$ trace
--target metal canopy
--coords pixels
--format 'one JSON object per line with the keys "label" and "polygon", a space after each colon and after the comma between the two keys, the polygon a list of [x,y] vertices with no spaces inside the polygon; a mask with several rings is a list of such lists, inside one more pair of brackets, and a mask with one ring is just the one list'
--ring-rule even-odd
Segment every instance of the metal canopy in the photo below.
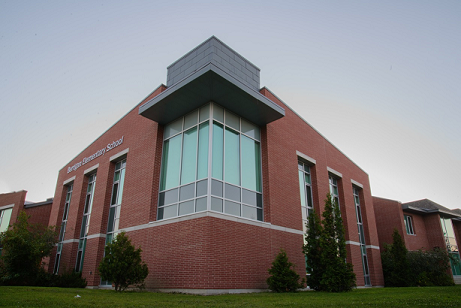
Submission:
{"label": "metal canopy", "polygon": [[264,125],[285,116],[285,110],[264,96],[245,85],[213,64],[209,63],[170,87],[138,108],[140,114],[145,117],[164,125],[209,102],[212,101],[258,125]]}

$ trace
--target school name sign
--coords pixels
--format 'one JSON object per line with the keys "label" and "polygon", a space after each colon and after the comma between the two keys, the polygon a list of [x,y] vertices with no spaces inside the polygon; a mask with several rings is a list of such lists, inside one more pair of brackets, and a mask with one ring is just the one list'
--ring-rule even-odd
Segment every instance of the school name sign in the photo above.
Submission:
{"label": "school name sign", "polygon": [[68,167],[67,172],[68,173],[69,173],[76,170],[83,165],[87,164],[88,163],[98,157],[102,156],[107,152],[119,146],[123,143],[124,136],[121,137],[121,138],[108,144],[103,148],[99,150],[93,154],[87,157],[84,157],[81,161],[77,163],[72,166]]}

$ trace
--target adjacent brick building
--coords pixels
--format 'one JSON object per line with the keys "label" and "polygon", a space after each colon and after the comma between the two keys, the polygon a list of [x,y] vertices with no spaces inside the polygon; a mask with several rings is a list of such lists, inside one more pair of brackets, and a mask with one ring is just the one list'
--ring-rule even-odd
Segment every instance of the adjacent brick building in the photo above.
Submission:
{"label": "adjacent brick building", "polygon": [[60,243],[50,259],[50,268],[57,272],[74,268],[81,271],[89,286],[103,286],[108,284],[99,277],[97,267],[103,256],[105,244],[121,231],[126,231],[135,246],[142,246],[144,259],[150,271],[146,283],[147,288],[206,293],[267,289],[268,268],[282,247],[301,276],[305,275],[305,259],[301,251],[307,216],[313,209],[321,213],[327,193],[331,192],[339,202],[346,231],[348,259],[354,266],[358,286],[383,286],[378,235],[368,175],[268,89],[259,85],[260,70],[247,60],[213,36],[168,67],[167,85],[161,85],[60,170],[49,225],[61,225]]}
{"label": "adjacent brick building", "polygon": [[[408,250],[431,250],[436,247],[446,249],[453,258],[459,262],[460,258],[458,249],[461,237],[461,209],[451,210],[430,200],[426,199],[406,203],[377,197],[373,197],[373,201],[379,238],[380,248],[384,249],[384,243],[392,243],[392,234],[394,229],[397,229],[403,239]],[[461,283],[461,264],[451,261],[451,271],[456,283]]]}
{"label": "adjacent brick building", "polygon": [[6,231],[13,223],[17,221],[17,217],[21,211],[25,211],[28,216],[30,216],[29,223],[39,223],[47,226],[49,221],[50,214],[53,201],[53,198],[50,198],[45,201],[39,202],[30,202],[25,200],[27,191],[23,190],[22,191],[0,194],[0,232]]}

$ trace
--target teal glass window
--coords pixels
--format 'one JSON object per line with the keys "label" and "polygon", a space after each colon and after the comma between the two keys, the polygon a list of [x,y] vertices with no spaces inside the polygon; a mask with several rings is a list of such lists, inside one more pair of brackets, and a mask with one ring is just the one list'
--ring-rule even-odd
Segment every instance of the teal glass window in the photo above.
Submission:
{"label": "teal glass window", "polygon": [[306,233],[307,231],[307,225],[309,213],[313,210],[312,190],[311,183],[311,167],[308,163],[303,160],[299,159],[298,162],[298,175],[300,195],[301,206],[303,226],[303,232]]}
{"label": "teal glass window", "polygon": [[124,159],[115,163],[114,177],[113,179],[112,192],[109,210],[109,216],[106,235],[106,244],[112,241],[116,234],[119,229],[120,214],[122,201],[124,184],[126,165],[126,159]]}
{"label": "teal glass window", "polygon": [[86,244],[89,228],[92,208],[96,179],[96,172],[88,176],[88,183],[82,219],[80,234],[78,249],[77,254],[77,258],[75,268],[75,272],[80,272],[83,267],[85,250]]}
{"label": "teal glass window", "polygon": [[163,162],[161,174],[161,190],[169,189],[170,188],[179,186],[179,173],[180,167],[181,151],[182,135],[178,135],[164,142],[163,151]]}
{"label": "teal glass window", "polygon": [[221,124],[214,122],[213,125],[213,135],[212,144],[213,142],[212,151],[212,177],[218,179],[223,180],[223,164],[224,156],[223,158],[224,153],[223,149],[224,149],[223,127]]}
{"label": "teal glass window", "polygon": [[0,233],[3,232],[7,231],[8,229],[11,217],[12,211],[13,208],[7,208],[9,209],[2,210],[0,213]]}
{"label": "teal glass window", "polygon": [[240,156],[239,138],[239,134],[236,132],[226,127],[225,134],[225,152],[224,156],[225,160],[225,182],[231,183],[236,185],[240,185],[240,161],[239,154]]}
{"label": "teal glass window", "polygon": [[165,126],[157,220],[185,215],[201,211],[210,210],[262,221],[263,215],[260,137],[259,127],[211,102]]}
{"label": "teal glass window", "polygon": [[440,219],[443,233],[446,245],[447,250],[450,256],[450,263],[453,275],[457,276],[461,274],[461,265],[458,247],[455,234],[453,228],[452,222],[450,218],[441,217]]}
{"label": "teal glass window", "polygon": [[355,203],[358,232],[360,242],[362,258],[362,264],[364,275],[364,282],[366,286],[371,286],[371,278],[370,280],[368,261],[367,257],[366,244],[364,228],[362,217],[360,199],[360,191],[358,187],[353,186],[353,194]]}
{"label": "teal glass window", "polygon": [[333,176],[330,173],[329,178],[329,185],[330,193],[332,200],[338,204],[338,207],[340,207],[339,198],[338,186],[338,182],[337,178]]}
{"label": "teal glass window", "polygon": [[262,192],[261,181],[261,161],[260,144],[256,141],[243,135],[241,136],[242,156],[242,186],[251,190],[257,191],[258,192]]}
{"label": "teal glass window", "polygon": [[209,123],[205,122],[200,125],[199,132],[198,157],[197,176],[197,180],[203,179],[208,176],[208,165],[209,133]]}
{"label": "teal glass window", "polygon": [[409,235],[414,235],[413,221],[412,217],[408,215],[404,215],[404,222],[406,229],[406,233]]}
{"label": "teal glass window", "polygon": [[194,127],[185,132],[183,136],[183,149],[182,157],[187,157],[190,163],[183,163],[181,173],[181,184],[185,184],[193,182],[196,178],[196,168],[197,164],[195,163],[197,158],[197,127]]}
{"label": "teal glass window", "polygon": [[53,272],[54,274],[58,274],[59,270],[60,260],[62,250],[63,242],[65,238],[66,227],[67,223],[69,208],[72,195],[73,187],[73,183],[72,183],[65,186],[67,191],[63,210],[63,214],[61,224],[59,236],[58,240],[57,251],[55,259],[54,267]]}

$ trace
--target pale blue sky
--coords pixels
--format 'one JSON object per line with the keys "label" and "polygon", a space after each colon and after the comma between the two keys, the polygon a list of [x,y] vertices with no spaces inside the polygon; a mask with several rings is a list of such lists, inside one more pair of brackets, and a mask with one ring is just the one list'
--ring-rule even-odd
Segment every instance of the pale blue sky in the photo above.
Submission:
{"label": "pale blue sky", "polygon": [[427,198],[450,208],[459,208],[461,196],[458,180],[461,169],[461,30],[461,1],[282,1],[76,1],[0,1],[0,193],[24,189],[29,191],[27,200],[40,201],[53,196],[58,172],[76,155],[159,85],[166,82],[166,67],[213,34],[261,69],[261,85],[271,90],[370,175],[372,194],[404,202]]}

